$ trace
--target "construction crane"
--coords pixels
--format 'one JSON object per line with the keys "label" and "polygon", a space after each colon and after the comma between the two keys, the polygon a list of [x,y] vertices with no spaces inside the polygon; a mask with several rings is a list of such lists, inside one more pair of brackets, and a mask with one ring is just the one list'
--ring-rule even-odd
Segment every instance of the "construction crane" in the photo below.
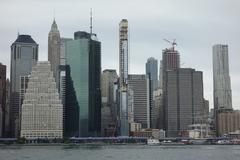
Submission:
{"label": "construction crane", "polygon": [[174,51],[174,47],[177,45],[176,40],[175,38],[172,42],[166,39],[162,39],[165,41],[171,44],[172,46],[173,51]]}

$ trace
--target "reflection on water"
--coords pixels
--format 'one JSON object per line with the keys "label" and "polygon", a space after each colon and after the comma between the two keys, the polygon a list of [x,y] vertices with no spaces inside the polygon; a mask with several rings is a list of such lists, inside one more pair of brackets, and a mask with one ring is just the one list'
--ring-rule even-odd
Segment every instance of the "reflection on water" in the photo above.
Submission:
{"label": "reflection on water", "polygon": [[0,146],[0,160],[96,160],[148,160],[239,160],[240,154],[240,146],[219,146],[215,145],[183,146],[158,146],[136,145],[85,145],[45,146],[15,146]]}

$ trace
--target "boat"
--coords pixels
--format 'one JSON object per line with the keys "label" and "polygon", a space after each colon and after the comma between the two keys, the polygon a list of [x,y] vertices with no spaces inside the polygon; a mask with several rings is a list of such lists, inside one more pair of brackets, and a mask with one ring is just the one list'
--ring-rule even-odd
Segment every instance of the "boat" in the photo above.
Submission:
{"label": "boat", "polygon": [[157,139],[156,139],[151,138],[147,140],[147,144],[150,145],[160,145],[160,141]]}

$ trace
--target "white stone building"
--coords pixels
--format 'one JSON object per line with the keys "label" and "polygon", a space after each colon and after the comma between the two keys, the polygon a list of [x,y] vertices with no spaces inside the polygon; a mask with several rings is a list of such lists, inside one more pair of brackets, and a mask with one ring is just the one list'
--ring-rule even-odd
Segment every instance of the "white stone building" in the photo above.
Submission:
{"label": "white stone building", "polygon": [[53,77],[53,72],[51,71],[51,67],[50,62],[38,62],[36,66],[33,67],[29,80],[27,89],[24,98],[22,106],[21,129],[21,137],[32,138],[63,138],[63,108],[56,85],[55,79]]}

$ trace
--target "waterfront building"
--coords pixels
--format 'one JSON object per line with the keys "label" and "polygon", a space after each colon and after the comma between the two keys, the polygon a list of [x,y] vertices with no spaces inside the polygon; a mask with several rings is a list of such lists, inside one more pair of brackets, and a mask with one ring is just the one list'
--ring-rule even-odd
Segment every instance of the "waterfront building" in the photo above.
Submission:
{"label": "waterfront building", "polygon": [[165,99],[164,109],[166,133],[168,137],[176,137],[187,131],[189,125],[194,124],[199,124],[203,118],[204,99],[203,96],[203,79],[201,71],[195,71],[194,69],[186,68],[182,68],[166,72],[166,78]]}
{"label": "waterfront building", "polygon": [[6,65],[3,65],[1,62],[0,65],[0,137],[3,137],[5,132],[5,121],[6,105]]}
{"label": "waterfront building", "polygon": [[60,98],[62,102],[63,106],[63,135],[65,136],[66,129],[65,122],[66,117],[65,113],[66,107],[66,57],[65,53],[66,43],[68,41],[74,40],[70,38],[61,38],[60,53],[60,57],[59,74],[59,90]]}
{"label": "waterfront building", "polygon": [[111,125],[116,125],[117,111],[116,104],[115,106],[114,99],[114,82],[116,82],[118,77],[116,70],[111,69],[107,69],[105,70],[104,70],[101,76],[101,91],[102,101],[102,105],[101,114],[102,112],[101,128],[102,136],[105,132],[105,129],[107,129],[111,123]]}
{"label": "waterfront building", "polygon": [[121,136],[129,136],[129,130],[128,111],[129,111],[128,106],[128,66],[129,62],[128,59],[129,55],[128,48],[129,50],[128,43],[129,45],[128,36],[128,23],[127,19],[122,19],[120,23],[119,24],[119,88],[118,92],[119,101],[118,106],[119,104],[119,121],[120,119],[119,126],[119,131]]}
{"label": "waterfront building", "polygon": [[101,85],[100,87],[101,79],[101,42],[97,40],[96,34],[91,34],[82,31],[74,32],[74,40],[66,42],[65,50],[66,58],[66,106],[65,111],[66,121],[65,119],[66,136],[72,137],[73,136],[79,137],[94,136],[99,136],[101,132]]}
{"label": "waterfront building", "polygon": [[155,91],[158,87],[158,62],[155,58],[152,57],[148,58],[148,59],[146,63],[146,75],[148,75],[149,79],[149,84],[150,88],[149,86],[150,91],[149,89],[150,103],[150,125],[151,129],[153,127],[152,116],[154,114],[153,111],[153,95],[154,89]]}
{"label": "waterfront building", "polygon": [[218,133],[219,131],[218,135],[220,136],[224,136],[225,134],[229,134],[229,133],[238,131],[240,128],[240,112],[239,110],[236,110],[232,111],[225,111],[219,112],[217,118],[218,116],[218,121],[217,119],[218,125],[217,123],[218,127]]}
{"label": "waterfront building", "polygon": [[10,110],[10,116],[11,136],[15,137],[19,136],[19,116],[20,96],[20,77],[29,75],[32,69],[32,68],[36,63],[38,59],[38,44],[34,41],[30,35],[18,35],[17,39],[15,41],[11,46],[11,63],[10,80],[11,78],[10,85],[10,101],[11,105]]}
{"label": "waterfront building", "polygon": [[51,64],[51,68],[53,72],[54,77],[56,81],[57,87],[59,90],[60,75],[59,77],[60,72],[59,67],[60,69],[60,52],[61,44],[60,33],[58,29],[58,27],[56,23],[55,18],[51,27],[51,29],[48,35],[48,62],[49,60]]}
{"label": "waterfront building", "polygon": [[24,93],[24,98],[22,106],[21,127],[21,137],[30,138],[46,138],[50,139],[57,138],[63,138],[63,108],[56,85],[51,68],[50,62],[43,62],[39,61],[32,69],[29,79],[28,85],[25,95]]}
{"label": "waterfront building", "polygon": [[162,90],[163,89],[160,88],[156,89],[153,93],[153,105],[152,114],[151,119],[152,117],[152,128],[161,129],[165,128],[163,127],[163,121],[164,123],[163,118],[164,117],[163,114],[164,114],[163,111],[163,97]]}
{"label": "waterfront building", "polygon": [[231,85],[229,72],[229,68],[228,49],[228,45],[227,45],[218,44],[213,46],[213,73],[214,93],[214,109],[217,110],[232,110],[232,100]]}
{"label": "waterfront building", "polygon": [[6,100],[5,115],[5,125],[4,132],[5,130],[4,134],[4,137],[9,137],[10,135],[10,82],[8,78],[6,81]]}
{"label": "waterfront building", "polygon": [[139,123],[141,123],[143,129],[144,128],[150,128],[150,106],[149,87],[149,80],[148,76],[144,75],[141,75],[133,74],[128,76],[128,86],[133,92],[133,102],[134,122]]}

